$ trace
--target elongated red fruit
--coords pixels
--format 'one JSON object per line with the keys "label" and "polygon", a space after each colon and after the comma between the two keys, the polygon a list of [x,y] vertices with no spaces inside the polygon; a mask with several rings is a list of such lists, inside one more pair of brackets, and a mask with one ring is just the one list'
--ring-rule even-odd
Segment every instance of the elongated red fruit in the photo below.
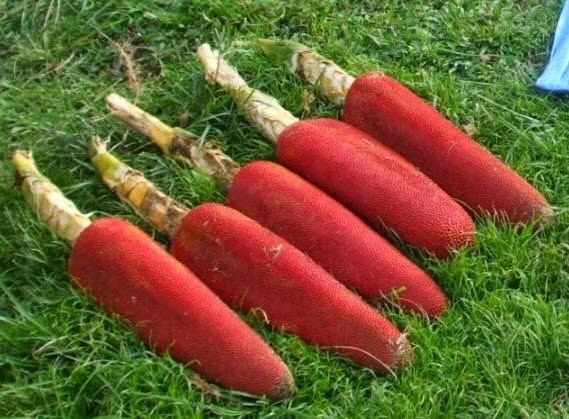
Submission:
{"label": "elongated red fruit", "polygon": [[392,324],[328,274],[303,253],[283,239],[237,211],[218,204],[202,204],[187,214],[172,241],[171,252],[195,273],[227,303],[244,311],[259,310],[272,326],[296,334],[309,343],[344,354],[360,364],[382,372],[394,370],[408,362],[412,351],[405,337]]}
{"label": "elongated red fruit", "polygon": [[132,325],[141,339],[160,353],[168,352],[178,361],[189,364],[197,372],[225,387],[250,393],[278,398],[289,396],[293,389],[293,379],[287,367],[265,342],[234,313],[209,289],[186,268],[140,230],[128,223],[116,218],[106,218],[98,220],[82,232],[75,244],[69,262],[69,272],[74,282],[97,300],[107,311],[117,314]]}
{"label": "elongated red fruit", "polygon": [[358,77],[348,91],[343,112],[344,121],[368,133],[380,142],[391,148],[413,163],[453,197],[477,213],[488,213],[499,219],[505,219],[513,223],[537,220],[546,221],[554,215],[544,197],[516,173],[445,118],[432,107],[394,79],[377,73],[370,73]]}
{"label": "elongated red fruit", "polygon": [[346,208],[314,186],[282,166],[269,162],[253,162],[243,167],[234,178],[227,195],[228,204],[258,222],[283,238],[308,255],[347,287],[356,291],[364,297],[376,299],[381,296],[390,296],[395,303],[405,309],[425,314],[430,317],[436,317],[445,311],[447,304],[445,295],[428,275],[404,256],[399,251]]}
{"label": "elongated red fruit", "polygon": [[406,242],[441,257],[447,257],[452,250],[473,243],[475,238],[475,227],[473,221],[460,205],[454,201],[432,181],[396,153],[375,141],[365,133],[345,123],[331,119],[314,119],[295,123],[281,133],[277,146],[277,158],[283,164],[343,203],[376,227],[386,227],[394,231]]}

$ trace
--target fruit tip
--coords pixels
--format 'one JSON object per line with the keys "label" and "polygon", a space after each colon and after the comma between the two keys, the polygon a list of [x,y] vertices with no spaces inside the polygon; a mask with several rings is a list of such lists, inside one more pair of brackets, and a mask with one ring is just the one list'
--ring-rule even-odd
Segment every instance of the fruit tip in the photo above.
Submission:
{"label": "fruit tip", "polygon": [[436,320],[443,316],[448,310],[449,306],[449,301],[447,296],[441,291],[441,294],[439,298],[433,298],[433,303],[423,311],[421,312],[428,321]]}
{"label": "fruit tip", "polygon": [[247,87],[247,85],[236,70],[227,63],[221,55],[218,50],[214,49],[207,43],[204,43],[196,48],[196,54],[205,72],[205,77],[207,82],[213,84],[217,83],[223,88],[231,92],[240,90],[243,87]]}
{"label": "fruit tip", "polygon": [[296,390],[296,387],[293,375],[292,374],[286,365],[284,367],[284,372],[283,376],[276,389],[275,392],[270,395],[271,399],[279,401],[282,401],[290,399]]}
{"label": "fruit tip", "polygon": [[542,226],[546,226],[552,223],[555,217],[555,213],[553,209],[549,204],[546,204],[542,206],[536,211],[536,221],[537,219],[539,225]]}
{"label": "fruit tip", "polygon": [[395,352],[396,358],[395,362],[392,368],[394,370],[399,370],[404,368],[411,364],[415,359],[415,352],[404,333],[403,332],[396,342],[396,348]]}
{"label": "fruit tip", "polygon": [[456,237],[452,242],[446,249],[433,252],[434,256],[440,259],[450,259],[456,255],[460,251],[464,249],[468,249],[472,248],[476,245],[477,241],[477,231],[475,222],[469,217],[470,222],[468,227],[463,227],[463,230],[461,234],[456,236]]}

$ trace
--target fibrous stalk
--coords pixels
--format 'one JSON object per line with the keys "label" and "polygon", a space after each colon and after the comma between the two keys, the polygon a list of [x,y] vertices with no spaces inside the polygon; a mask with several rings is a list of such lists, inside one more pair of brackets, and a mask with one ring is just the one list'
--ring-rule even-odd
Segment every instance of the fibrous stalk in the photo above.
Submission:
{"label": "fibrous stalk", "polygon": [[222,152],[214,142],[201,143],[199,136],[181,128],[171,127],[167,125],[154,116],[139,108],[118,94],[112,93],[106,99],[108,108],[112,116],[149,138],[161,149],[164,154],[184,162],[191,167],[207,176],[210,176],[224,188],[228,187],[239,168],[239,164]]}
{"label": "fibrous stalk", "polygon": [[250,87],[234,68],[229,65],[220,55],[218,51],[212,50],[209,44],[202,44],[197,50],[197,54],[205,70],[207,80],[218,84],[232,96],[239,107],[245,111],[249,119],[265,137],[276,144],[279,136],[284,129],[298,121],[292,114],[282,107],[276,99],[270,96]]}
{"label": "fibrous stalk", "polygon": [[87,216],[79,211],[73,202],[66,198],[61,191],[47,178],[40,173],[36,166],[31,153],[17,149],[12,156],[12,164],[16,170],[18,183],[21,187],[26,200],[36,213],[39,218],[54,232],[69,243],[73,245],[83,230],[92,223]]}
{"label": "fibrous stalk", "polygon": [[321,95],[333,103],[341,105],[344,101],[348,91],[355,79],[336,64],[317,53],[305,45],[291,41],[260,39],[259,43],[263,51],[269,56],[279,60],[285,61],[290,65],[291,69],[312,84],[316,86]]}
{"label": "fibrous stalk", "polygon": [[92,162],[103,181],[121,200],[129,205],[146,221],[159,231],[171,237],[177,230],[188,209],[162,192],[142,174],[124,163],[107,151],[106,146],[99,137],[93,137],[90,146],[90,151]]}

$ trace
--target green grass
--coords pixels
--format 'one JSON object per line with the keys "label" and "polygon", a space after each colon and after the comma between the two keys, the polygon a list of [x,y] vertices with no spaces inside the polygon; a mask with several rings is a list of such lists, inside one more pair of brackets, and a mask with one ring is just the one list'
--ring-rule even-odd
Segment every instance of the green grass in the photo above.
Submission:
{"label": "green grass", "polygon": [[[303,0],[287,2],[221,1],[14,1],[0,0],[0,99],[0,206],[4,220],[0,225],[0,416],[201,416],[444,417],[544,417],[569,415],[569,276],[568,272],[569,214],[569,105],[566,100],[540,94],[531,85],[544,65],[560,2],[535,0],[501,2],[488,0],[381,2],[320,2]],[[144,347],[120,321],[109,317],[69,284],[66,274],[67,247],[31,215],[14,183],[7,157],[16,147],[33,149],[38,165],[85,213],[120,215],[153,233],[99,183],[88,163],[86,145],[92,134],[110,135],[117,154],[171,194],[192,204],[224,198],[211,182],[164,158],[144,139],[105,117],[104,96],[113,90],[133,98],[124,70],[115,67],[117,51],[110,40],[137,48],[135,64],[142,88],[139,104],[171,124],[187,121],[189,130],[218,138],[229,154],[240,162],[274,158],[273,149],[248,125],[220,89],[206,85],[193,50],[205,40],[222,49],[252,84],[278,97],[289,110],[304,117],[338,114],[338,109],[318,99],[309,101],[311,88],[281,66],[270,63],[247,42],[260,37],[297,38],[354,73],[379,67],[408,85],[459,125],[474,124],[477,139],[527,178],[553,203],[558,217],[546,230],[517,232],[480,221],[478,245],[445,263],[409,252],[441,284],[453,302],[448,314],[435,323],[386,309],[386,314],[408,333],[419,355],[413,366],[394,377],[382,377],[306,345],[294,337],[270,331],[251,318],[247,318],[289,364],[299,387],[294,399],[281,404],[251,400],[224,390],[219,397],[199,390],[200,383],[190,371]]]}

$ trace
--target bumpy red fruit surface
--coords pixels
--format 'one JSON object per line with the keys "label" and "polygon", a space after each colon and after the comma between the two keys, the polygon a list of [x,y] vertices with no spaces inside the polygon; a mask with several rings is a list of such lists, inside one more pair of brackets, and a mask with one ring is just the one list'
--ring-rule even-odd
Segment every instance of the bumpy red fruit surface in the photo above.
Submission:
{"label": "bumpy red fruit surface", "polygon": [[443,313],[448,303],[444,294],[430,277],[350,211],[322,191],[282,166],[269,162],[254,162],[243,167],[235,177],[227,194],[228,204],[285,239],[304,252],[346,286],[368,299],[375,299],[382,296],[388,296],[403,309],[422,313],[430,317],[435,317]]}
{"label": "bumpy red fruit surface", "polygon": [[194,272],[227,303],[246,312],[254,311],[272,326],[297,335],[308,343],[339,352],[361,364],[382,372],[397,368],[409,360],[411,349],[405,337],[392,324],[328,274],[307,256],[283,239],[234,209],[217,204],[205,204],[197,207],[186,216],[172,242],[172,253]]}
{"label": "bumpy red fruit surface", "polygon": [[292,378],[287,368],[271,348],[190,271],[139,229],[126,222],[116,218],[104,218],[95,222],[81,234],[74,247],[69,262],[69,272],[74,282],[91,296],[108,312],[117,314],[134,328],[141,339],[159,353],[167,352],[178,361],[186,363],[203,376],[226,387],[258,395],[266,395],[277,398],[290,395],[293,387]]}
{"label": "bumpy red fruit surface", "polygon": [[370,134],[377,140],[400,154],[418,167],[450,195],[477,213],[490,213],[494,218],[507,220],[514,223],[549,218],[554,214],[543,196],[517,174],[440,114],[436,110],[394,79],[375,73],[370,73],[357,78],[347,94],[342,120]]}
{"label": "bumpy red fruit surface", "polygon": [[465,210],[433,182],[395,152],[377,142],[367,134],[345,123],[331,119],[315,119],[297,122],[289,127],[280,135],[277,147],[277,157],[280,162],[342,203],[376,227],[392,230],[405,242],[441,257],[448,257],[452,250],[473,243],[475,234],[474,223]]}

